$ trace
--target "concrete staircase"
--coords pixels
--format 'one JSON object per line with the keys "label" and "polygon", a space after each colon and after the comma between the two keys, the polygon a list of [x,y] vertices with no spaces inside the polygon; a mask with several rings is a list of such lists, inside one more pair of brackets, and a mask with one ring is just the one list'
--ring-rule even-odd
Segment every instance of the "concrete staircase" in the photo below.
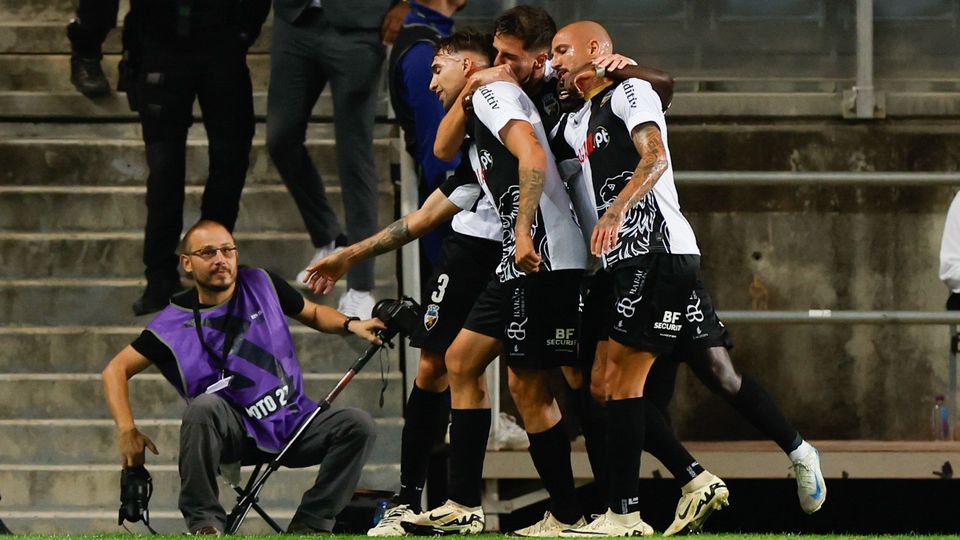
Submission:
{"label": "concrete staircase", "polygon": [[[150,318],[133,318],[130,306],[143,288],[141,254],[146,168],[139,126],[121,94],[90,100],[73,91],[69,81],[69,45],[63,29],[74,8],[74,0],[0,0],[0,269],[0,516],[16,533],[117,533],[119,470],[115,428],[104,403],[99,373],[110,358],[137,335]],[[268,157],[264,141],[265,94],[270,62],[265,52],[270,36],[269,23],[250,57],[259,122],[237,229],[243,263],[270,268],[291,280],[313,251],[295,206]],[[176,470],[179,421],[184,403],[154,369],[130,383],[134,412],[141,430],[155,440],[161,455],[147,457],[155,488],[151,506],[155,528],[168,534],[185,530],[176,505],[179,478]],[[360,486],[393,490],[398,484],[402,391],[396,353],[383,356],[388,383],[383,409],[378,406],[382,383],[376,360],[338,398],[337,405],[362,407],[374,414],[380,427],[377,445]],[[294,322],[293,329],[310,396],[321,399],[363,348],[359,341],[321,335]],[[323,95],[315,111],[317,121],[309,127],[308,144],[337,207],[340,203],[329,96]],[[281,471],[268,483],[261,504],[285,525],[315,474],[315,470]],[[191,130],[188,154],[186,224],[198,218],[200,195],[207,171],[206,141],[201,124]],[[380,222],[385,225],[393,218],[393,189],[389,182],[389,166],[395,154],[391,125],[381,124],[376,128],[376,166],[381,179]],[[377,297],[396,295],[395,258],[385,257],[377,262]],[[107,40],[103,65],[114,83],[120,42],[114,31]],[[241,532],[264,532],[267,526],[254,515]],[[382,91],[378,115],[386,115],[386,96]],[[223,492],[222,499],[228,509],[235,497]],[[335,303],[338,294],[317,301]]]}

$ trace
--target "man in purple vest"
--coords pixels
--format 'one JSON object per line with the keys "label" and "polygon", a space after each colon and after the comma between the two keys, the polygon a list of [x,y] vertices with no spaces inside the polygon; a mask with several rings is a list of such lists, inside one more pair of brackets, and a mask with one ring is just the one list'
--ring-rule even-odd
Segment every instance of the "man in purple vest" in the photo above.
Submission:
{"label": "man in purple vest", "polygon": [[[124,468],[143,466],[146,448],[157,454],[155,443],[136,429],[130,405],[128,379],[153,364],[187,401],[181,424],[179,464],[181,483],[179,506],[191,534],[221,534],[227,517],[218,499],[217,472],[221,462],[264,463],[281,448],[318,405],[304,394],[303,379],[286,316],[322,332],[343,335],[353,334],[376,343],[375,329],[385,328],[378,319],[359,320],[305,299],[283,280],[262,269],[238,266],[238,250],[232,235],[219,223],[201,220],[184,235],[180,259],[183,269],[194,277],[196,288],[174,297],[132,344],[119,351],[103,372],[106,399],[119,430],[119,448]],[[369,414],[358,409],[334,408],[317,417],[290,451],[284,465],[295,468],[322,465],[314,485],[305,495],[287,531],[310,533],[331,532],[336,515],[348,504],[375,439],[374,424]]]}

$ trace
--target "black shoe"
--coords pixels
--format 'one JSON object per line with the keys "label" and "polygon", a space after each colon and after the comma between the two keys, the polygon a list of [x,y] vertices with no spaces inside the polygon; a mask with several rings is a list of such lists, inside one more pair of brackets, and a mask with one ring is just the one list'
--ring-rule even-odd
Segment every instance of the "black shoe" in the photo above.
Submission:
{"label": "black shoe", "polygon": [[110,93],[110,87],[101,66],[100,58],[89,56],[81,56],[75,55],[71,57],[71,81],[75,88],[84,95],[88,97],[96,97],[106,95]]}
{"label": "black shoe", "polygon": [[317,529],[303,523],[295,522],[291,522],[288,527],[286,533],[304,536],[305,535],[329,535],[333,532],[324,530]]}
{"label": "black shoe", "polygon": [[139,299],[133,305],[133,311],[136,316],[144,315],[159,311],[167,306],[170,300],[170,297],[180,291],[182,287],[179,282],[148,282],[147,286]]}

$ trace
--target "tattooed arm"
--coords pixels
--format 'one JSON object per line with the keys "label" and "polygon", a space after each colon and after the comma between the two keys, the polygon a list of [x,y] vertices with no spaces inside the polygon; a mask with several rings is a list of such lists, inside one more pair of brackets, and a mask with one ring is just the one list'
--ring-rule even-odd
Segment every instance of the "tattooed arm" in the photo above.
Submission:
{"label": "tattooed arm", "polygon": [[593,232],[591,243],[593,255],[600,256],[609,251],[617,242],[622,222],[627,212],[649,193],[668,166],[666,152],[658,126],[652,122],[646,122],[635,127],[630,135],[640,156],[640,160],[631,179],[599,220]]}
{"label": "tattooed arm", "polygon": [[532,231],[543,188],[548,156],[540,144],[533,126],[528,122],[517,120],[511,120],[500,131],[501,139],[507,148],[519,160],[519,191],[518,212],[515,225],[516,251],[515,259],[522,271],[530,273],[538,271],[541,260],[533,245]]}
{"label": "tattooed arm", "polygon": [[381,254],[395,250],[429,232],[442,223],[448,221],[461,210],[444,195],[438,188],[430,196],[419,209],[404,216],[379,232],[368,238],[330,255],[308,267],[305,281],[313,291],[319,294],[327,294],[332,291],[334,285],[353,265]]}

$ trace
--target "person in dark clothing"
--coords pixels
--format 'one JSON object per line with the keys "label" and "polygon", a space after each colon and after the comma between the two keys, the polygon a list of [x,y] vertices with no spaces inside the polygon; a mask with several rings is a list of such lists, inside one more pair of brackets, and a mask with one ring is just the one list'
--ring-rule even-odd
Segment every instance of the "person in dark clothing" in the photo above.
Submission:
{"label": "person in dark clothing", "polygon": [[110,88],[101,66],[102,46],[110,30],[116,26],[120,0],[79,0],[78,7],[74,17],[67,26],[67,35],[71,44],[71,82],[79,92],[89,97],[101,96],[109,93]]}
{"label": "person in dark clothing", "polygon": [[[271,55],[271,71],[267,110],[267,144],[270,155],[298,207],[314,247],[313,261],[321,259],[343,243],[342,231],[335,212],[327,198],[323,182],[305,147],[306,128],[316,102],[329,81],[332,92],[337,161],[342,193],[347,236],[353,239],[368,237],[378,229],[378,184],[373,155],[373,131],[379,73],[384,57],[383,41],[389,40],[392,26],[398,27],[410,6],[396,0],[275,0]],[[373,307],[374,269],[372,260],[352,269],[348,278],[348,290],[340,299],[339,310],[352,315],[368,315]],[[301,282],[305,276],[301,272],[296,281]]]}
{"label": "person in dark clothing", "polygon": [[245,180],[254,128],[252,86],[246,60],[247,50],[257,38],[270,7],[269,0],[196,0],[178,3],[161,0],[140,0],[133,3],[131,14],[126,18],[125,43],[131,43],[143,55],[133,62],[138,66],[135,81],[136,103],[142,128],[149,173],[146,198],[147,214],[143,252],[147,288],[133,306],[135,314],[142,315],[164,308],[170,296],[181,289],[176,249],[182,229],[185,179],[187,132],[193,121],[193,103],[198,100],[209,143],[209,173],[201,203],[201,218],[219,222],[232,232],[239,210],[239,201]]}
{"label": "person in dark clothing", "polygon": [[[465,0],[421,0],[412,5],[390,54],[388,65],[389,86],[391,102],[398,121],[402,127],[406,150],[413,159],[418,180],[419,201],[421,206],[427,198],[459,164],[460,156],[449,162],[436,158],[432,151],[437,128],[444,115],[443,106],[429,88],[434,48],[439,39],[450,35],[454,22],[451,16],[465,6]],[[442,240],[450,233],[450,224],[445,224],[420,239],[421,275],[425,285],[440,257]]]}
{"label": "person in dark clothing", "polygon": [[[227,517],[218,499],[217,474],[221,463],[265,463],[277,454],[319,406],[305,394],[303,376],[286,318],[292,318],[315,330],[330,334],[355,335],[373,343],[381,343],[375,332],[386,327],[378,319],[358,320],[307,300],[281,278],[259,268],[240,267],[237,245],[231,234],[219,223],[201,220],[184,237],[179,263],[195,277],[195,288],[178,296],[148,324],[140,336],[116,355],[102,373],[107,404],[119,430],[118,447],[124,469],[144,466],[146,449],[159,453],[151,439],[137,430],[130,404],[128,380],[153,364],[187,402],[179,437],[180,509],[190,533],[220,535]],[[375,439],[375,423],[369,414],[358,409],[333,407],[317,415],[286,454],[281,464],[295,469],[321,464],[315,485],[306,492],[288,528],[288,533],[312,534],[332,531],[336,515],[349,503]]]}

